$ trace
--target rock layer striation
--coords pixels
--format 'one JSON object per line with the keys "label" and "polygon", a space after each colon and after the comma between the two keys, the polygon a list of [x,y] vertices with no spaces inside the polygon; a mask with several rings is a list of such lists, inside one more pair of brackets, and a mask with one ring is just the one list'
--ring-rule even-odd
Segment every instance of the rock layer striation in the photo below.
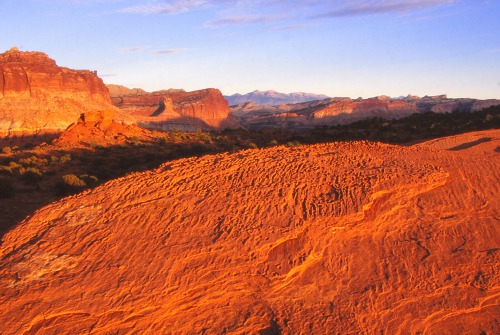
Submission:
{"label": "rock layer striation", "polygon": [[494,130],[440,139],[410,147],[400,147],[368,142],[334,143],[289,148],[277,147],[174,161],[152,171],[133,174],[107,183],[91,191],[67,198],[41,209],[3,237],[0,247],[0,333],[5,334],[129,334],[498,334],[500,330],[500,227],[498,223],[500,200],[500,131]]}
{"label": "rock layer striation", "polygon": [[[75,120],[82,113],[95,110],[113,109],[107,88],[94,71],[82,70],[74,70],[57,66],[56,62],[45,54],[40,52],[23,52],[14,48],[0,55],[0,133],[4,135],[42,132],[47,131],[62,131]],[[118,119],[123,115],[119,114]]]}
{"label": "rock layer striation", "polygon": [[165,130],[170,130],[176,128],[182,130],[190,130],[202,128],[219,128],[234,127],[238,125],[236,119],[230,114],[230,110],[228,104],[218,89],[210,88],[191,92],[186,92],[182,90],[170,90],[158,91],[150,93],[140,93],[121,95],[116,95],[112,97],[114,105],[129,113],[135,117],[140,125],[150,128]]}
{"label": "rock layer striation", "polygon": [[467,99],[451,99],[443,95],[430,97],[426,96],[422,98],[411,96],[404,98],[394,99],[384,96],[366,99],[359,98],[354,100],[349,98],[331,98],[317,101],[294,104],[289,104],[271,107],[267,106],[257,106],[249,104],[245,104],[232,107],[233,113],[238,116],[240,123],[244,126],[255,129],[266,128],[286,128],[291,129],[312,128],[316,126],[346,124],[365,119],[376,117],[391,119],[403,118],[412,114],[429,112],[442,113],[451,113],[455,111],[466,112],[473,112],[482,110],[491,106],[500,105],[500,100],[491,99],[487,100]]}

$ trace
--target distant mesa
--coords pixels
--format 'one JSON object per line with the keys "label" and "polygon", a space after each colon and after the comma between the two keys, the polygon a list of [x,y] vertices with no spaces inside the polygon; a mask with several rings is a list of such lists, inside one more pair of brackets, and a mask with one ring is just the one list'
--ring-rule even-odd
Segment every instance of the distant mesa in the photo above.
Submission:
{"label": "distant mesa", "polygon": [[[228,103],[224,98],[218,89],[211,88],[189,92],[183,90],[173,89],[157,91],[149,93],[141,90],[135,89],[134,94],[122,88],[121,91],[126,93],[112,96],[112,102],[117,107],[133,116],[137,121],[139,125],[152,129],[167,130],[175,129],[184,130],[209,129],[234,128],[239,126],[238,122],[234,116],[230,114]],[[113,87],[112,90],[116,91]]]}
{"label": "distant mesa", "polygon": [[111,97],[127,95],[134,95],[146,93],[143,89],[137,88],[130,89],[126,87],[121,85],[108,84],[106,85],[109,91],[109,93]]}
{"label": "distant mesa", "polygon": [[433,112],[438,113],[450,113],[455,111],[468,112],[475,112],[496,105],[500,105],[500,100],[491,99],[487,100],[469,99],[455,99],[449,98],[445,95],[419,97],[410,95],[393,99],[387,96],[380,96],[367,99],[333,98],[294,104],[284,104],[277,106],[260,106],[249,102],[231,107],[233,114],[237,116],[241,125],[250,129],[275,128],[300,129],[309,129],[318,126],[328,125],[347,124],[364,119],[376,117],[388,119],[398,119],[417,113]]}
{"label": "distant mesa", "polygon": [[[10,50],[0,55],[0,135],[9,135],[56,131],[62,131],[82,113],[94,110],[115,109],[112,105],[108,90],[95,71],[81,70],[74,70],[57,66],[55,61],[42,52],[26,52],[20,51],[16,48],[11,48]],[[117,110],[117,118],[124,121],[129,119]]]}
{"label": "distant mesa", "polygon": [[283,104],[292,104],[305,102],[317,100],[322,100],[328,98],[328,96],[320,94],[307,93],[299,92],[287,94],[274,91],[270,90],[264,91],[256,90],[246,94],[235,94],[228,96],[224,96],[228,102],[230,106],[242,104],[249,102],[251,102],[257,105],[264,105],[275,106]]}

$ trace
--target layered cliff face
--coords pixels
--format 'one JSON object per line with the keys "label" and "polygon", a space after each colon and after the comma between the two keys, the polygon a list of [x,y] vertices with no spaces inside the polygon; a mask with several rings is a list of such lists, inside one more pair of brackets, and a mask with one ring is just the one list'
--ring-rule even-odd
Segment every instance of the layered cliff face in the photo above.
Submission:
{"label": "layered cliff face", "polygon": [[[46,54],[39,52],[21,52],[14,48],[0,55],[0,133],[4,135],[12,134],[62,130],[76,120],[81,113],[94,110],[113,109],[107,88],[95,72],[84,70],[73,70],[57,66],[55,61],[49,58]],[[117,118],[125,116],[118,113]]]}
{"label": "layered cliff face", "polygon": [[500,233],[498,219],[500,205],[499,130],[443,138],[409,148],[364,142],[333,143],[290,148],[278,147],[175,161],[151,171],[133,174],[107,183],[93,190],[65,199],[41,209],[3,237],[0,249],[0,332],[6,334],[374,334],[500,334]]}
{"label": "layered cliff face", "polygon": [[254,105],[250,108],[243,105],[232,107],[241,124],[250,128],[276,127],[281,128],[308,128],[325,125],[348,124],[359,120],[376,117],[389,119],[405,117],[415,113],[433,112],[438,113],[450,113],[454,111],[471,112],[478,111],[491,106],[500,105],[500,100],[450,99],[445,96],[426,97],[422,98],[411,96],[400,99],[393,99],[383,96],[367,99],[333,98],[317,101],[287,105],[282,105],[271,109],[267,106],[259,107]]}
{"label": "layered cliff face", "polygon": [[113,96],[112,99],[114,105],[134,116],[140,125],[150,128],[168,130],[175,128],[186,130],[191,130],[199,128],[217,128],[234,127],[238,125],[236,119],[230,114],[230,110],[227,102],[218,89],[211,88],[190,92],[186,92],[182,90],[172,90],[158,91],[150,93],[142,93]]}

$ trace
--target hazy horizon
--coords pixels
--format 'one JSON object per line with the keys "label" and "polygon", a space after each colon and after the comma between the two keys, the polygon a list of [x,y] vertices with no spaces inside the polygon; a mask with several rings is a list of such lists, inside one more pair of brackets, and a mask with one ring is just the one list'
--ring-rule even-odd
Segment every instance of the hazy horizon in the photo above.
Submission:
{"label": "hazy horizon", "polygon": [[500,23],[496,17],[500,11],[500,2],[488,0],[378,0],[332,1],[310,0],[236,1],[190,0],[156,1],[125,0],[2,0],[0,6],[3,16],[0,26],[6,34],[0,42],[1,53],[15,46],[24,51],[43,51],[61,66],[77,69],[96,70],[105,83],[153,91],[175,87],[189,91],[211,87],[218,88],[226,95],[271,90],[283,93],[303,92],[338,97],[365,98],[383,95],[398,97],[410,94],[419,96],[444,94],[454,98],[500,98]]}

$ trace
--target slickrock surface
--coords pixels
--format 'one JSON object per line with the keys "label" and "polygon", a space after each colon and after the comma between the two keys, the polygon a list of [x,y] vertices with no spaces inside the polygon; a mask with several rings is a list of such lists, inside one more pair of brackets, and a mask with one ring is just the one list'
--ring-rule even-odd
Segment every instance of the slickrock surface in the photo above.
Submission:
{"label": "slickrock surface", "polygon": [[408,147],[400,147],[366,142],[336,143],[288,148],[278,147],[175,161],[152,171],[134,174],[109,182],[91,191],[67,198],[41,209],[4,237],[0,246],[0,334],[484,334],[500,334],[500,159],[500,129],[463,135]]}
{"label": "slickrock surface", "polygon": [[[74,70],[57,66],[55,61],[42,52],[23,52],[14,48],[0,55],[0,136],[43,132],[62,131],[77,119],[80,114],[89,111],[108,109],[115,109],[111,104],[108,90],[96,73],[86,70]],[[117,114],[124,120],[128,118],[123,114]]]}
{"label": "slickrock surface", "polygon": [[116,95],[112,97],[113,104],[118,107],[134,116],[140,125],[149,128],[165,130],[170,130],[176,128],[182,130],[195,130],[201,128],[230,128],[238,126],[236,119],[230,114],[230,110],[227,102],[218,89],[210,88],[191,92],[186,92],[182,90],[172,90],[158,91],[150,93],[142,93],[138,92],[134,94]]}

